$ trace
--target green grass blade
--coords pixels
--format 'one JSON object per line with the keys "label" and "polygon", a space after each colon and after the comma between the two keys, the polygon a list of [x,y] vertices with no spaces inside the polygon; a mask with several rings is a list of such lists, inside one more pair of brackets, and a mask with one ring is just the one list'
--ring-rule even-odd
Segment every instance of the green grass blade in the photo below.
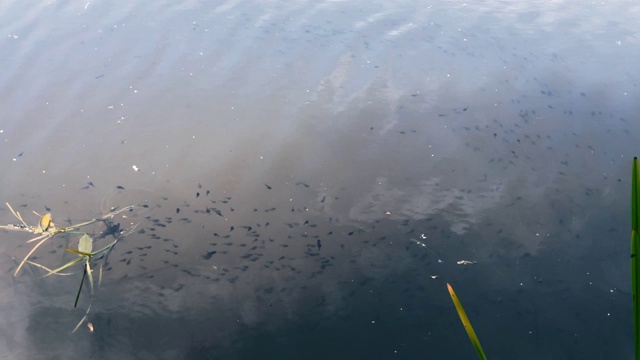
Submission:
{"label": "green grass blade", "polygon": [[101,249],[94,252],[91,254],[94,256],[103,252],[111,250],[111,249],[118,241],[118,239],[117,239],[108,245],[102,248]]}
{"label": "green grass blade", "polygon": [[464,310],[462,305],[454,291],[451,285],[447,283],[447,286],[451,297],[463,325],[478,355],[480,359],[485,360],[487,359],[477,336]]}
{"label": "green grass blade", "polygon": [[640,201],[639,197],[638,190],[640,179],[640,171],[638,163],[638,158],[634,157],[633,163],[632,176],[632,205],[631,203],[632,211],[632,230],[638,230],[638,226],[640,222],[640,212],[639,214]]}
{"label": "green grass blade", "polygon": [[30,240],[33,240],[43,238],[42,240],[35,245],[23,259],[16,270],[13,276],[17,276],[20,270],[24,264],[28,259],[35,251],[38,247],[42,245],[46,240],[50,239],[53,235],[49,236],[50,235],[45,235],[38,237]]}
{"label": "green grass blade", "polygon": [[79,257],[75,259],[70,261],[62,266],[56,269],[51,271],[44,276],[46,277],[50,275],[57,274],[58,272],[63,270],[83,260],[85,258],[81,257]]}
{"label": "green grass blade", "polygon": [[73,330],[72,333],[75,333],[82,324],[88,319],[88,315],[90,311],[91,307],[91,305],[90,304],[84,316],[83,317]]}
{"label": "green grass blade", "polygon": [[632,290],[633,315],[634,337],[635,359],[640,360],[640,302],[638,296],[640,276],[640,256],[637,255],[640,248],[640,238],[638,232],[638,227],[640,223],[640,194],[638,191],[640,184],[640,173],[639,169],[638,158],[634,157],[632,169],[632,178],[631,221],[632,226],[631,237],[631,268]]}
{"label": "green grass blade", "polygon": [[93,254],[70,248],[65,248],[64,250],[68,252],[83,256],[93,256]]}
{"label": "green grass blade", "polygon": [[54,273],[52,272],[54,271],[45,266],[35,262],[28,260],[25,262],[27,263],[45,270],[49,273],[57,275],[64,276],[72,275],[74,273],[62,273],[58,272]]}
{"label": "green grass blade", "polygon": [[638,297],[638,292],[640,285],[638,282],[640,279],[640,259],[638,255],[638,251],[640,248],[640,239],[636,230],[632,230],[631,241],[631,258],[632,296],[633,308],[634,342],[636,359],[640,359],[640,303]]}

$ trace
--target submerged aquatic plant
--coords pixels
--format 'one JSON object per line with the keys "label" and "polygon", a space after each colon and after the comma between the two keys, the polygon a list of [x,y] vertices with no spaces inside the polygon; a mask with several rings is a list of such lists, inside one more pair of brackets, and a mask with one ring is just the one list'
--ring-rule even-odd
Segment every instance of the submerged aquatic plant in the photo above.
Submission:
{"label": "submerged aquatic plant", "polygon": [[[83,232],[76,232],[75,230],[87,225],[102,221],[108,226],[108,219],[112,218],[119,213],[132,210],[134,206],[130,206],[119,209],[112,209],[112,211],[101,217],[77,224],[64,227],[56,227],[52,220],[51,214],[40,215],[34,212],[40,219],[38,226],[32,226],[26,223],[19,212],[15,211],[7,202],[6,204],[12,213],[20,222],[20,224],[11,224],[0,226],[0,229],[22,231],[28,232],[38,236],[27,241],[27,243],[39,241],[27,254],[18,265],[14,275],[17,276],[22,267],[27,263],[47,271],[44,277],[52,275],[71,275],[72,273],[61,272],[76,264],[83,262],[83,273],[80,285],[75,298],[74,307],[76,307],[82,290],[85,279],[88,276],[92,296],[94,292],[94,280],[91,262],[95,257],[104,258],[104,262],[100,265],[98,285],[100,285],[102,278],[102,269],[107,260],[107,256],[119,240],[132,232],[137,226],[137,224],[133,226],[127,232],[120,232],[113,242],[102,248],[93,252],[93,239],[87,234]],[[81,234],[77,249],[65,248],[67,252],[80,256],[53,270],[43,265],[30,260],[29,259],[42,244],[56,235],[61,233],[76,233]],[[87,321],[93,298],[91,298],[89,305],[83,317],[73,330],[74,333],[83,322]]]}
{"label": "submerged aquatic plant", "polygon": [[32,226],[27,224],[19,213],[13,209],[9,203],[5,203],[15,217],[22,223],[20,224],[10,224],[0,226],[0,229],[22,231],[29,232],[38,236],[27,241],[29,243],[40,240],[27,254],[19,264],[14,274],[16,276],[32,254],[45,242],[60,233],[66,233],[97,222],[112,218],[119,213],[133,209],[133,206],[129,206],[124,208],[112,211],[101,217],[77,224],[64,227],[56,227],[52,220],[51,214],[48,213],[42,216],[34,211],[37,216],[41,216],[39,224],[36,226]]}
{"label": "submerged aquatic plant", "polygon": [[638,234],[640,223],[640,194],[638,191],[640,184],[640,171],[637,157],[634,156],[632,168],[632,185],[631,208],[631,268],[632,290],[633,315],[634,337],[635,358],[640,360],[640,304],[638,295],[640,276],[640,259],[638,256],[638,251],[640,248],[640,235]]}
{"label": "submerged aquatic plant", "polygon": [[[65,251],[79,255],[80,257],[70,261],[56,269],[49,271],[45,276],[57,274],[61,271],[82,261],[85,261],[83,274],[79,288],[76,297],[74,307],[78,306],[77,305],[84,281],[86,275],[88,275],[91,289],[91,294],[93,294],[94,288],[94,280],[90,262],[93,257],[107,252],[112,249],[117,242],[118,238],[108,245],[98,251],[92,252],[93,244],[93,239],[86,234],[85,234],[79,239],[78,249],[65,248]],[[101,263],[100,272],[100,283],[102,276],[102,265]]]}
{"label": "submerged aquatic plant", "polygon": [[485,360],[487,359],[479,340],[470,322],[462,305],[454,291],[451,285],[447,283],[448,290],[461,321],[480,359]]}

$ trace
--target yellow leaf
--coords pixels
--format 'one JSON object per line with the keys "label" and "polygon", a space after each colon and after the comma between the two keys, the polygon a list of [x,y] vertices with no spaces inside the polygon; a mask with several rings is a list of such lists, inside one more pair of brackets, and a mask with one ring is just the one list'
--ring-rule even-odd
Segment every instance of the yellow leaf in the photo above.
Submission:
{"label": "yellow leaf", "polygon": [[48,213],[41,217],[40,222],[40,228],[42,231],[46,231],[50,228],[49,227],[53,225],[52,220],[51,214],[49,213]]}

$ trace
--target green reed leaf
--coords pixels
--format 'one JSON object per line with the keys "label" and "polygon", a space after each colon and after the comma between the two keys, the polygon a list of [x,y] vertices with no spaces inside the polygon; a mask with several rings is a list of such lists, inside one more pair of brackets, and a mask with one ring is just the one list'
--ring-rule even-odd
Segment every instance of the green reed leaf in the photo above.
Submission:
{"label": "green reed leaf", "polygon": [[450,295],[463,325],[480,359],[485,360],[487,359],[477,336],[466,314],[462,305],[454,291],[451,285],[447,283],[447,285]]}

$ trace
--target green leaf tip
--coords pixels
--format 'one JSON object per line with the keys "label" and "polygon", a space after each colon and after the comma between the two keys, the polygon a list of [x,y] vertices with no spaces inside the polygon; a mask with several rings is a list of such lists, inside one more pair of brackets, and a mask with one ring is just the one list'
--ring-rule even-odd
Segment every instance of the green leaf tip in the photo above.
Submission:
{"label": "green leaf tip", "polygon": [[640,223],[640,194],[638,191],[640,183],[640,173],[639,169],[638,158],[634,156],[632,169],[631,209],[631,247],[630,251],[631,265],[632,296],[633,314],[635,359],[640,360],[640,302],[638,296],[638,292],[640,288],[640,258],[638,255],[638,249],[640,249],[640,237],[638,234],[638,227]]}
{"label": "green leaf tip", "polygon": [[483,350],[479,340],[465,312],[463,307],[451,285],[447,282],[447,287],[455,307],[457,311],[461,321],[480,359],[486,360],[487,358]]}

